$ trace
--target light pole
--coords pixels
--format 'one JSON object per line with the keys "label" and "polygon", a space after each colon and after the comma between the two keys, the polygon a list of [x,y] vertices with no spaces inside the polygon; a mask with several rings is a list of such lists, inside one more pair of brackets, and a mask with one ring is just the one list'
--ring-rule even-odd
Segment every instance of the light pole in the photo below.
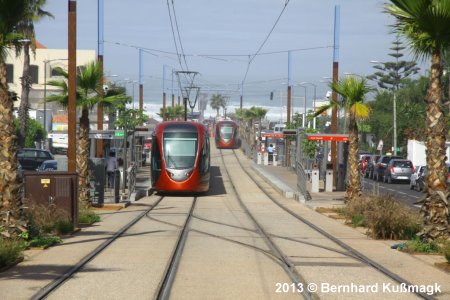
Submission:
{"label": "light pole", "polygon": [[301,84],[301,83],[296,85],[299,87],[301,87],[303,88],[305,93],[304,110],[304,115],[302,119],[302,126],[304,129],[307,124],[306,122],[307,110],[307,87]]}
{"label": "light pole", "polygon": [[[398,83],[398,81],[396,81],[392,89],[393,97],[393,149],[393,155],[396,155],[397,153],[397,122],[396,103],[396,91]],[[384,63],[374,60],[373,60],[369,62],[375,64],[384,64]],[[395,77],[398,77],[398,74],[396,74],[397,76]]]}
{"label": "light pole", "polygon": [[[315,108],[316,104],[315,106],[316,96],[316,91],[317,85],[313,83],[309,82],[301,82],[300,85],[304,85],[308,84],[313,86],[314,88],[313,105],[313,111],[315,114]],[[316,117],[314,117],[313,120],[313,129],[316,129]]]}

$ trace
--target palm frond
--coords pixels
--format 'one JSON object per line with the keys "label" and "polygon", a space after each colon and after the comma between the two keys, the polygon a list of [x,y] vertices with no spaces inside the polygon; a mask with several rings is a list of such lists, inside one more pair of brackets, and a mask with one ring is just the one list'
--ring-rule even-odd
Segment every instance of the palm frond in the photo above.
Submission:
{"label": "palm frond", "polygon": [[361,102],[356,102],[350,109],[350,113],[352,113],[358,121],[359,120],[364,120],[368,118],[370,114],[371,110],[371,108],[367,105]]}

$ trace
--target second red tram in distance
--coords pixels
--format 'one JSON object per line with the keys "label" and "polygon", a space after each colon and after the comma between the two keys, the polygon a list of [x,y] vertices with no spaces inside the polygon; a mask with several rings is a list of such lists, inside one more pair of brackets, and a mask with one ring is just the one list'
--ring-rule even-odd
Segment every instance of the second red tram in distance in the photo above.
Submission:
{"label": "second red tram in distance", "polygon": [[238,127],[236,122],[229,120],[222,120],[224,121],[219,121],[216,125],[215,137],[216,147],[219,148],[226,148],[233,149],[238,148],[238,135],[237,131]]}
{"label": "second red tram in distance", "polygon": [[152,138],[151,161],[151,175],[152,187],[159,192],[205,192],[209,190],[210,170],[210,148],[209,139],[206,127],[200,123],[181,121],[170,121],[159,124],[155,129]]}

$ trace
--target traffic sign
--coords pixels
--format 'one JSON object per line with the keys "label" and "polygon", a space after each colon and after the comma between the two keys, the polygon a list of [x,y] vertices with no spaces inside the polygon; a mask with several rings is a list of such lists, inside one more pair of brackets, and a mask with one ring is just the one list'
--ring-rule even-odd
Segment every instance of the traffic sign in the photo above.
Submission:
{"label": "traffic sign", "polygon": [[115,137],[124,137],[124,131],[115,131]]}

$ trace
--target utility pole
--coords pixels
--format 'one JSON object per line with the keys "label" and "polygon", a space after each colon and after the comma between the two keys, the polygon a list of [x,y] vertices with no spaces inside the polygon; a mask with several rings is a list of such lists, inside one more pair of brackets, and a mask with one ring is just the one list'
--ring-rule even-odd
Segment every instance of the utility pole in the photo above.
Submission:
{"label": "utility pole", "polygon": [[143,53],[142,48],[139,48],[139,110],[142,111],[143,111]]}
{"label": "utility pole", "polygon": [[[333,60],[333,83],[336,83],[338,80],[338,76],[339,62],[338,64],[339,56],[339,38],[340,16],[340,6],[336,4],[335,9],[334,32]],[[331,162],[333,166],[333,185],[336,186],[337,178],[337,141],[331,141]],[[337,133],[337,107],[333,106],[332,110],[331,129],[332,133],[335,134]],[[332,94],[332,101],[336,103],[338,101],[338,97],[337,93],[333,91]]]}
{"label": "utility pole", "polygon": [[[97,59],[102,75],[99,84],[98,92],[100,97],[102,98],[105,96],[103,86],[104,82],[103,71],[103,57],[104,51],[103,42],[103,0],[98,0],[98,55]],[[97,107],[97,130],[103,130],[103,104],[98,102]],[[96,142],[96,157],[101,158],[103,155],[103,141],[100,137]]]}
{"label": "utility pole", "polygon": [[76,66],[76,4],[77,4],[76,0],[69,0],[68,3],[68,74],[68,172],[76,172],[76,77],[77,73]]}

